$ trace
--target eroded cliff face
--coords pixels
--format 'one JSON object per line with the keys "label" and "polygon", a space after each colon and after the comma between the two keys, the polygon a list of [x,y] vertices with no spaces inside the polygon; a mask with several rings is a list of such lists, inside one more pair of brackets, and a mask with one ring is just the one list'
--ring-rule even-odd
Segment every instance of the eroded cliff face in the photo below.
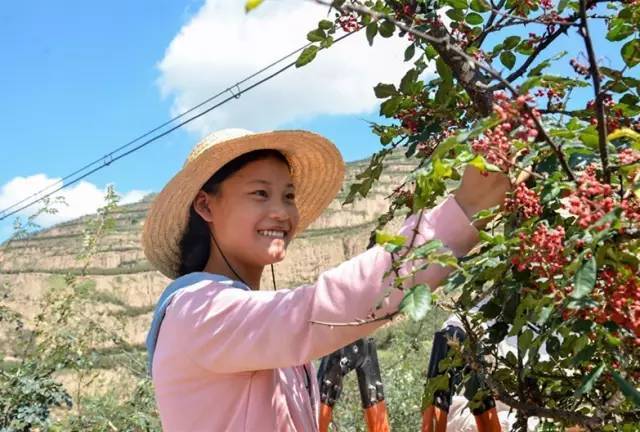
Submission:
{"label": "eroded cliff face", "polygon": [[[89,263],[87,274],[92,281],[84,293],[101,305],[100,315],[106,326],[109,321],[118,324],[118,329],[131,345],[142,346],[150,321],[154,303],[170,280],[151,268],[145,258],[139,240],[146,213],[153,197],[149,196],[138,203],[122,206],[112,215],[116,222],[115,229],[101,240],[98,251]],[[293,287],[314,281],[319,273],[348,259],[364,250],[371,230],[375,225],[375,219],[387,209],[389,193],[402,182],[415,166],[401,155],[387,159],[385,173],[366,198],[345,206],[340,205],[356,175],[368,165],[367,161],[348,164],[346,180],[342,191],[316,222],[290,244],[286,260],[274,266],[278,288]],[[82,249],[86,223],[94,216],[86,216],[50,228],[26,239],[14,242],[0,249],[0,282],[9,305],[23,316],[28,324],[40,309],[43,294],[50,287],[62,284],[64,273],[78,271],[81,265],[76,256]],[[12,340],[10,335],[0,334],[0,352],[10,356]],[[266,269],[262,283],[263,289],[272,289],[270,270]],[[390,228],[397,226],[397,220]]]}

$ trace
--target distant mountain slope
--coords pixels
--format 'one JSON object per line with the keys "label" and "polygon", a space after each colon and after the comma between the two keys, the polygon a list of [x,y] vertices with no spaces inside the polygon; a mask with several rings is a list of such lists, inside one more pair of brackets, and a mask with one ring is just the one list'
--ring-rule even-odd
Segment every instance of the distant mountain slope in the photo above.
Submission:
{"label": "distant mountain slope", "polygon": [[[291,287],[313,281],[322,270],[338,264],[363,251],[375,219],[388,207],[386,197],[416,166],[401,155],[394,155],[386,161],[387,168],[379,183],[371,190],[367,198],[343,207],[341,203],[356,175],[367,166],[368,160],[347,164],[347,175],[342,191],[313,225],[291,243],[286,260],[275,266],[278,288]],[[144,256],[139,240],[146,213],[153,198],[153,193],[137,203],[121,206],[113,215],[116,222],[115,229],[102,239],[97,252],[90,263],[88,273],[95,282],[91,287],[91,295],[103,302],[110,313],[118,316],[124,325],[129,342],[135,345],[142,343],[149,324],[153,305],[168,282],[167,278],[153,270]],[[47,287],[60,283],[65,273],[79,270],[80,264],[76,258],[83,245],[83,231],[87,222],[92,219],[91,215],[56,225],[26,239],[12,242],[8,248],[0,248],[0,283],[8,287],[10,303],[29,320],[38,309],[37,301]],[[265,272],[262,289],[271,289],[271,272]]]}

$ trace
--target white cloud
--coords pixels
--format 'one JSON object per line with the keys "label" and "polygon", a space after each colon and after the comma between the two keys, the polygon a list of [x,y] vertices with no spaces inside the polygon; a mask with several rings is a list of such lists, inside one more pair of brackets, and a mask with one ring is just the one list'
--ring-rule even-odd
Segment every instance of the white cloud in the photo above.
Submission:
{"label": "white cloud", "polygon": [[[268,0],[248,15],[244,13],[243,3],[236,0],[208,0],[172,41],[159,64],[160,76],[158,81],[162,96],[173,98],[173,114],[181,112],[306,43],[306,33],[316,27],[320,19],[326,18],[328,8],[306,0]],[[403,62],[403,52],[410,42],[405,38],[394,37],[387,39],[377,36],[373,47],[369,47],[363,30],[336,44],[329,49],[321,51],[312,63],[300,69],[291,68],[282,74],[208,114],[189,127],[201,134],[213,130],[230,127],[239,127],[257,130],[267,130],[277,128],[286,123],[325,114],[339,115],[368,113],[378,104],[372,89],[378,82],[398,82],[411,64]]]}
{"label": "white cloud", "polygon": [[[104,206],[106,189],[102,189],[89,182],[81,181],[51,196],[51,203],[55,202],[57,197],[62,197],[67,205],[56,205],[57,212],[53,214],[41,214],[34,221],[42,226],[46,227],[85,215],[95,213],[98,208]],[[45,174],[38,174],[26,177],[15,177],[0,187],[0,209],[4,209],[40,190],[60,180],[59,178],[50,178]],[[150,192],[139,190],[132,190],[125,193],[118,192],[121,197],[120,204],[125,204],[138,201]],[[24,217],[32,214],[39,208],[37,204],[20,212],[16,216]]]}

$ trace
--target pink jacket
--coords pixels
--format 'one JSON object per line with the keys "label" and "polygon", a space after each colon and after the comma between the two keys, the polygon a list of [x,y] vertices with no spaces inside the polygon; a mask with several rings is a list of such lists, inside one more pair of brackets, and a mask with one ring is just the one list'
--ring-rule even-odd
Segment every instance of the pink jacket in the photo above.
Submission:
{"label": "pink jacket", "polygon": [[[160,331],[153,361],[153,381],[162,424],[165,431],[318,431],[319,392],[317,380],[310,362],[371,333],[385,322],[381,321],[360,326],[333,327],[310,322],[349,322],[369,317],[391,282],[391,277],[383,278],[390,265],[390,255],[380,247],[374,247],[335,268],[321,274],[316,283],[289,290],[267,291],[246,291],[216,282],[206,281],[194,284],[177,292],[167,309]],[[477,241],[477,232],[452,196],[423,216],[418,225],[416,245],[437,237],[457,256],[465,255]],[[415,283],[426,283],[435,288],[449,271],[435,264],[417,275]],[[378,317],[395,310],[404,294],[396,288],[375,313]],[[400,233],[411,239],[417,219],[415,215],[406,220]],[[310,392],[306,388],[304,364],[311,375]]]}

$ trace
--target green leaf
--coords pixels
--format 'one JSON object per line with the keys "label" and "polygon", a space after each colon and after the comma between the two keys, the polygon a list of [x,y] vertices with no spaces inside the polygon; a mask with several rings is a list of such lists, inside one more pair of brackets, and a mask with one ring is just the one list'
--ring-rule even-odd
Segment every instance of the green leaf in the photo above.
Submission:
{"label": "green leaf", "polygon": [[307,35],[307,40],[311,42],[319,42],[323,41],[326,37],[325,31],[319,28],[309,32]]}
{"label": "green leaf", "polygon": [[299,57],[297,58],[296,63],[297,68],[301,67],[311,62],[315,58],[318,51],[319,47],[315,45],[311,45],[303,50]]}
{"label": "green leaf", "polygon": [[397,90],[393,84],[386,84],[380,83],[374,87],[374,92],[377,98],[381,99],[390,97],[398,94]]}
{"label": "green leaf", "polygon": [[539,76],[543,70],[550,66],[550,64],[551,64],[549,60],[545,60],[540,63],[533,68],[529,71],[527,76],[531,77],[532,76]]}
{"label": "green leaf", "polygon": [[611,141],[621,138],[627,138],[633,142],[640,143],[640,134],[629,128],[621,128],[611,132],[608,136],[608,140]]}
{"label": "green leaf", "polygon": [[402,96],[394,96],[381,104],[380,109],[380,114],[390,118],[394,116],[397,112],[402,101]]}
{"label": "green leaf", "polygon": [[569,1],[570,0],[560,0],[558,4],[558,13],[562,13],[564,9],[565,9]]}
{"label": "green leaf", "polygon": [[533,77],[526,79],[520,87],[520,94],[525,94],[531,90],[533,88],[537,86],[541,83],[542,79],[540,76],[531,76]]}
{"label": "green leaf", "polygon": [[333,37],[329,36],[322,41],[321,40],[320,46],[323,48],[329,48],[333,43]]}
{"label": "green leaf", "polygon": [[482,155],[477,155],[475,158],[468,162],[468,164],[473,166],[483,173],[488,171],[489,172],[500,172],[500,168],[486,161]]}
{"label": "green leaf", "polygon": [[247,13],[256,8],[265,0],[247,0],[245,4],[245,12]]}
{"label": "green leaf", "polygon": [[393,235],[380,230],[376,230],[376,234],[375,239],[376,239],[376,243],[380,245],[385,244],[392,244],[398,246],[402,246],[406,243],[407,237],[400,235]]}
{"label": "green leaf", "polygon": [[366,37],[368,41],[370,46],[372,46],[374,38],[378,32],[378,26],[377,21],[375,21],[366,26]]}
{"label": "green leaf", "polygon": [[580,351],[576,355],[571,361],[572,364],[577,366],[584,362],[592,360],[595,353],[597,349],[597,345],[595,344],[588,345]]}
{"label": "green leaf", "polygon": [[516,61],[516,57],[513,53],[512,51],[503,51],[500,55],[500,60],[502,64],[506,67],[511,70],[514,66]]}
{"label": "green leaf", "polygon": [[410,60],[412,59],[415,53],[415,46],[416,45],[412,44],[408,46],[404,53],[404,60],[405,62]]}
{"label": "green leaf", "polygon": [[625,39],[634,33],[634,28],[625,21],[618,21],[613,25],[609,31],[606,36],[607,40],[612,41],[620,41]]}
{"label": "green leaf", "polygon": [[318,25],[320,29],[327,30],[331,29],[333,27],[333,23],[331,21],[327,20],[321,20]]}
{"label": "green leaf", "polygon": [[475,12],[471,12],[465,16],[465,21],[470,25],[479,25],[483,23],[484,21],[483,17],[479,14]]}
{"label": "green leaf", "polygon": [[432,153],[432,159],[444,157],[442,156],[447,153],[454,147],[455,147],[457,143],[456,137],[450,137],[445,140],[439,143],[436,148]]}
{"label": "green leaf", "polygon": [[437,56],[438,56],[438,53],[434,47],[430,44],[428,44],[424,49],[425,57],[426,55],[427,59],[432,60]]}
{"label": "green leaf", "polygon": [[415,258],[422,258],[426,257],[430,254],[442,249],[445,245],[441,241],[437,239],[433,239],[416,248],[412,252],[412,256]]}
{"label": "green leaf", "polygon": [[640,391],[627,381],[617,372],[612,372],[612,376],[615,381],[623,394],[631,401],[636,405],[640,407]]}
{"label": "green leaf", "polygon": [[465,18],[464,12],[460,9],[452,9],[454,8],[450,9],[446,12],[446,15],[454,21],[463,21]]}
{"label": "green leaf", "polygon": [[475,11],[480,13],[489,11],[492,7],[484,0],[472,0],[470,5],[471,9]]}
{"label": "green leaf", "polygon": [[426,284],[420,284],[413,287],[406,293],[399,306],[399,309],[415,321],[422,320],[430,309],[431,307],[431,290]]}
{"label": "green leaf", "polygon": [[433,172],[436,178],[441,179],[450,178],[453,172],[451,165],[443,163],[441,159],[433,159]]}
{"label": "green leaf", "polygon": [[467,9],[468,5],[466,0],[447,0],[446,3],[447,3],[455,9]]}
{"label": "green leaf", "polygon": [[436,61],[436,69],[439,75],[443,81],[452,81],[453,79],[453,75],[451,70],[441,57],[439,57]]}
{"label": "green leaf", "polygon": [[585,376],[580,386],[573,395],[576,397],[580,397],[585,394],[589,393],[601,375],[605,368],[605,364],[601,363],[600,365],[589,374]]}
{"label": "green leaf", "polygon": [[575,286],[573,291],[571,297],[575,299],[580,299],[591,293],[595,285],[596,279],[597,266],[595,257],[592,255],[591,257],[585,260],[575,274],[574,281]]}
{"label": "green leaf", "polygon": [[525,40],[523,41],[521,41],[521,42],[516,49],[517,52],[524,55],[529,55],[533,54],[535,50],[533,46]]}
{"label": "green leaf", "polygon": [[395,26],[392,22],[388,21],[383,21],[379,28],[379,32],[382,37],[387,38],[391,37],[393,34],[395,30]]}
{"label": "green leaf", "polygon": [[640,102],[640,98],[630,93],[626,93],[620,98],[619,103],[629,105],[629,106],[638,105]]}
{"label": "green leaf", "polygon": [[517,36],[509,36],[504,40],[503,45],[504,49],[506,50],[510,50],[514,48],[520,43],[521,37]]}
{"label": "green leaf", "polygon": [[[496,216],[499,210],[499,206],[495,206],[488,209],[484,209],[478,212],[472,216],[472,221],[476,221],[484,219],[491,217],[492,218]],[[479,232],[481,239],[493,243],[497,237],[491,236],[487,233],[483,231]],[[483,238],[483,234],[490,237]]]}
{"label": "green leaf", "polygon": [[579,136],[580,141],[585,145],[590,148],[594,150],[598,148],[599,142],[599,137],[597,131],[594,127],[587,127]]}
{"label": "green leaf", "polygon": [[418,70],[414,69],[409,69],[405,74],[401,80],[400,85],[400,90],[403,94],[410,95],[414,93],[413,85],[417,79],[419,74]]}
{"label": "green leaf", "polygon": [[626,65],[630,67],[633,67],[639,63],[640,63],[640,39],[633,39],[628,42],[622,47],[621,52],[622,57]]}

